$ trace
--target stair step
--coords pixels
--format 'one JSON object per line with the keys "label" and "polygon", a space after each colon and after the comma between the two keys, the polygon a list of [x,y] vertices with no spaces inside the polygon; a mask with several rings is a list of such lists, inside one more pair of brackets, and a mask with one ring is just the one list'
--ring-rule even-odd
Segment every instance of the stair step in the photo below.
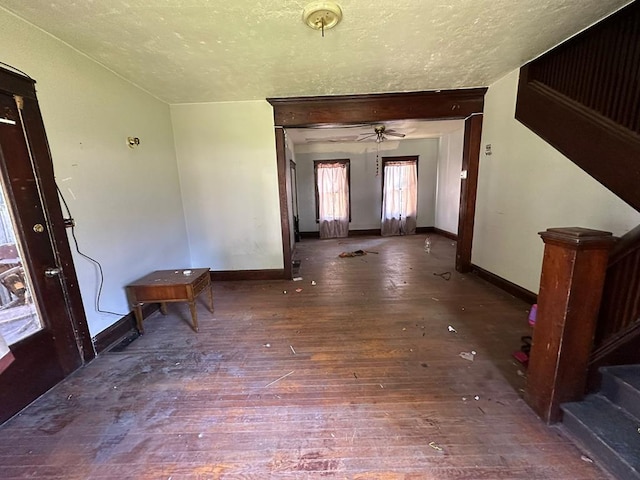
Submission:
{"label": "stair step", "polygon": [[602,380],[601,393],[605,395],[610,401],[618,405],[640,420],[640,367],[636,365],[627,365],[625,366],[604,367],[600,369],[602,376]]}
{"label": "stair step", "polygon": [[640,480],[640,424],[637,419],[615,405],[602,395],[597,394],[588,396],[581,402],[568,403],[561,406],[564,413],[563,424],[568,431],[589,450],[590,454],[599,461],[601,465],[617,477],[626,480]]}

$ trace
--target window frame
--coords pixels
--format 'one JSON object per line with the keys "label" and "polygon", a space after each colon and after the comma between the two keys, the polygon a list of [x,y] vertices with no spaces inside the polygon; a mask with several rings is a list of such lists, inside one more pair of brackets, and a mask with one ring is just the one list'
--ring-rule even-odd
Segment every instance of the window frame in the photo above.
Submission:
{"label": "window frame", "polygon": [[349,223],[351,223],[351,190],[350,167],[350,159],[336,159],[332,160],[314,160],[314,180],[315,202],[315,220],[318,225],[319,223],[319,201],[318,178],[318,166],[324,164],[333,164],[337,163],[346,165],[346,169],[348,192],[348,207]]}

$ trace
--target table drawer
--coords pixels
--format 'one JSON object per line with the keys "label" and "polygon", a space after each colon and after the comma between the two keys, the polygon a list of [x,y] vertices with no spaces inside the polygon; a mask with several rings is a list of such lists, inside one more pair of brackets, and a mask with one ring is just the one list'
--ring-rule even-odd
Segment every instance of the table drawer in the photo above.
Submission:
{"label": "table drawer", "polygon": [[196,296],[209,285],[210,285],[210,274],[209,272],[205,272],[200,278],[196,279],[196,280],[193,285],[193,290],[194,296]]}

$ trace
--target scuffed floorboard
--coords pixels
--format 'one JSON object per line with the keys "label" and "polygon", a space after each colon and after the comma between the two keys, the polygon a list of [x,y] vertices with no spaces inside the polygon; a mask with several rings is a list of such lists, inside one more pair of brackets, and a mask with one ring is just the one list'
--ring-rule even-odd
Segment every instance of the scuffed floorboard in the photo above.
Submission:
{"label": "scuffed floorboard", "polygon": [[[508,479],[598,480],[609,477],[596,465],[580,459],[582,454],[554,429],[546,427],[520,399],[525,378],[510,354],[520,346],[520,336],[530,334],[526,316],[529,306],[475,277],[457,274],[453,268],[455,248],[449,239],[433,236],[432,254],[423,252],[424,235],[396,238],[362,237],[338,240],[305,240],[296,247],[302,281],[215,282],[215,314],[210,314],[203,303],[199,304],[200,333],[191,331],[187,306],[172,304],[166,317],[157,312],[145,322],[146,333],[121,351],[104,354],[53,389],[0,428],[0,477],[4,479],[293,479],[316,478],[398,480],[423,479],[449,480]],[[378,252],[351,258],[338,258],[338,253],[360,249]],[[473,353],[473,362],[459,356],[461,352]],[[450,281],[436,274],[452,271]]]}

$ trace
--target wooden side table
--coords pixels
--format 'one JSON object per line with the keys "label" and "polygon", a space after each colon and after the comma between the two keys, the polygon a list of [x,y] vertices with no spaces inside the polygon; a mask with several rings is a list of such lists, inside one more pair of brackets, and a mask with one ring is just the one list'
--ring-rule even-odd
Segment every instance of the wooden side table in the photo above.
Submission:
{"label": "wooden side table", "polygon": [[160,303],[161,312],[166,316],[166,302],[188,302],[192,319],[194,331],[198,332],[198,323],[195,302],[197,296],[207,288],[209,292],[209,309],[213,314],[213,295],[209,271],[207,267],[185,270],[165,270],[155,271],[126,286],[127,295],[135,313],[137,328],[140,334],[144,333],[143,327],[142,304],[147,303]]}

